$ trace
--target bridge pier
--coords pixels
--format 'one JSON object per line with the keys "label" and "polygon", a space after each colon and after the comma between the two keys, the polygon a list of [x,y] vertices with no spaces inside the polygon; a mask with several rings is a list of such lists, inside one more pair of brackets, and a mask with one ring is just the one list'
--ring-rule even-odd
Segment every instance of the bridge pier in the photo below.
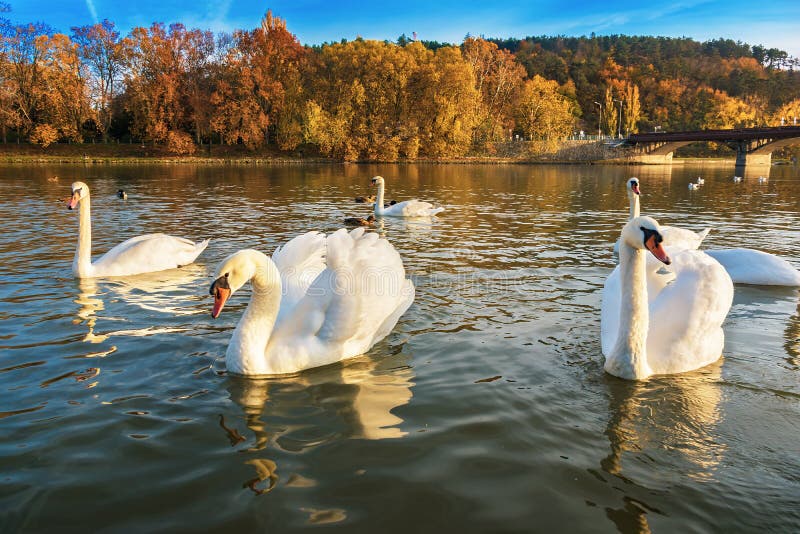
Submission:
{"label": "bridge pier", "polygon": [[759,154],[737,151],[736,164],[737,167],[746,166],[767,166],[771,165],[771,153]]}
{"label": "bridge pier", "polygon": [[631,159],[637,163],[655,165],[672,165],[673,151],[666,154],[652,154],[642,153],[634,155]]}

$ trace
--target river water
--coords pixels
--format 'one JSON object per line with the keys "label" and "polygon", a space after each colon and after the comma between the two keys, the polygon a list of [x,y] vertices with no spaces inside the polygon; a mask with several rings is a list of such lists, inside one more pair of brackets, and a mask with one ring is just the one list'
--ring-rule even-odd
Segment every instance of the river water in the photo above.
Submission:
{"label": "river water", "polygon": [[[0,244],[0,531],[235,531],[289,531],[321,526],[368,532],[655,531],[708,532],[800,531],[800,316],[798,289],[738,286],[726,324],[724,358],[700,371],[634,383],[605,375],[599,340],[600,291],[616,260],[610,249],[627,215],[625,180],[635,174],[642,180],[642,211],[666,223],[699,230],[710,225],[707,248],[751,247],[779,254],[800,268],[800,169],[788,165],[749,171],[743,184],[732,183],[733,166],[638,167],[489,165],[85,166],[13,166],[0,168],[0,205],[4,221]],[[222,258],[243,247],[268,252],[302,231],[336,231],[343,217],[369,213],[353,197],[370,193],[369,178],[377,173],[387,178],[387,199],[425,198],[448,208],[432,221],[386,220],[380,230],[399,251],[418,291],[415,302],[391,334],[364,356],[287,378],[254,380],[226,375],[223,353],[247,301],[247,289],[236,295],[218,320],[210,319],[209,277]],[[194,266],[131,278],[78,282],[70,274],[79,220],[63,203],[73,180],[87,181],[91,188],[95,255],[132,236],[159,231],[212,242]],[[689,192],[688,182],[703,175],[705,187]],[[119,187],[130,193],[126,202],[114,196]]]}

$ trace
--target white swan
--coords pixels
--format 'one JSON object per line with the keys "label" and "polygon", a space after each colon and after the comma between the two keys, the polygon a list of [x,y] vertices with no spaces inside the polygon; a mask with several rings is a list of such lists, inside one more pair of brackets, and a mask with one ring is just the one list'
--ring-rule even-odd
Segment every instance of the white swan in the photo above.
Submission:
{"label": "white swan", "polygon": [[91,262],[91,223],[89,186],[82,182],[74,182],[71,187],[72,194],[67,204],[68,209],[73,210],[79,203],[79,237],[73,265],[73,273],[79,278],[126,276],[175,268],[191,264],[208,245],[209,239],[198,243],[164,234],[149,234],[131,238],[116,246],[95,261]]}
{"label": "white swan", "polygon": [[[672,226],[661,226],[661,230],[665,246],[673,247],[683,249],[698,249],[702,242],[707,236],[710,231],[710,227],[700,232],[696,232]],[[632,219],[640,215],[640,184],[638,178],[632,177],[626,183],[627,194],[629,201],[629,219]],[[616,240],[613,251],[618,254],[620,240]]]}
{"label": "white swan", "polygon": [[[731,306],[733,297],[733,283],[720,264],[702,252],[693,250],[679,250],[671,262],[662,245],[663,238],[657,221],[648,217],[636,217],[625,225],[622,231],[622,243],[620,247],[620,277],[622,281],[619,307],[616,312],[601,316],[601,342],[605,361],[604,368],[609,374],[628,379],[643,379],[652,375],[680,373],[702,367],[720,358],[724,342],[724,335],[721,326]],[[676,276],[674,281],[666,285],[655,295],[649,295],[646,274],[645,250],[649,250],[658,260],[673,266]]]}
{"label": "white swan", "polygon": [[688,185],[688,189],[691,190],[696,190],[700,188],[700,184],[691,183],[691,181]]}
{"label": "white swan", "polygon": [[362,354],[387,335],[414,300],[414,284],[407,279],[400,255],[388,241],[373,233],[365,233],[364,227],[350,231],[341,229],[326,237],[318,232],[310,232],[295,238],[273,254],[272,259],[255,250],[242,250],[226,258],[219,267],[210,291],[214,298],[212,317],[218,317],[227,299],[250,280],[253,287],[250,302],[231,337],[226,354],[228,372],[244,375],[274,375],[291,373],[336,362]]}
{"label": "white swan", "polygon": [[733,176],[733,182],[736,183],[741,183],[743,179],[742,177],[738,176]]}
{"label": "white swan", "polygon": [[705,180],[701,177],[697,177],[696,184],[699,185],[703,185],[705,184]]}
{"label": "white swan", "polygon": [[400,202],[384,208],[384,178],[380,176],[376,176],[371,179],[372,184],[378,186],[377,197],[373,207],[375,216],[417,217],[431,216],[445,210],[443,207],[435,207],[430,203],[417,200],[412,200]]}
{"label": "white swan", "polygon": [[734,248],[736,249],[704,250],[707,254],[719,262],[726,270],[735,284],[790,286],[800,286],[800,272],[787,261],[777,256],[757,250],[744,248]]}
{"label": "white swan", "polygon": [[[705,250],[705,252],[719,262],[725,269],[735,284],[787,286],[791,287],[800,286],[800,272],[787,261],[775,255],[748,248]],[[672,226],[661,226],[664,244],[671,253],[683,249],[698,249],[711,229],[706,229],[698,233]],[[647,264],[648,288],[651,292],[669,281],[664,273],[658,273],[660,266],[651,256],[647,256]],[[640,214],[639,197],[640,192],[638,179],[632,177],[627,184],[631,219]],[[618,283],[615,279],[619,274],[616,269],[609,278],[608,282],[615,292]],[[619,240],[614,245],[614,252],[618,254]]]}

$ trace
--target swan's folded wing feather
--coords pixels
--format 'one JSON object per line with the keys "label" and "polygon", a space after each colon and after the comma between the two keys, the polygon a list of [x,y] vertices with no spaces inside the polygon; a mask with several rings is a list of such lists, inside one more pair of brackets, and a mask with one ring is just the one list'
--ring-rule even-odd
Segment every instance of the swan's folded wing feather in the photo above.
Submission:
{"label": "swan's folded wing feather", "polygon": [[280,272],[282,287],[281,318],[285,316],[300,300],[306,293],[312,283],[326,267],[326,236],[320,232],[312,231],[293,238],[283,246],[276,249],[272,256],[273,261]]}
{"label": "swan's folded wing feather", "polygon": [[[270,346],[288,343],[292,339],[302,339],[307,346],[314,346],[314,352],[327,360],[316,364],[328,363],[365,352],[376,342],[391,330],[399,317],[398,308],[406,309],[410,305],[409,286],[413,289],[407,280],[400,256],[391,244],[374,233],[365,233],[364,228],[358,228],[348,233],[344,228],[327,237],[327,267],[311,284],[306,294],[297,304],[285,321],[274,331]],[[387,319],[396,314],[395,321],[387,328]]]}
{"label": "swan's folded wing feather", "polygon": [[685,250],[674,255],[672,266],[676,274],[675,280],[664,288],[650,303],[650,321],[647,343],[648,362],[654,374],[668,374],[684,372],[702,367],[717,360],[721,355],[724,342],[724,335],[721,326],[731,306],[733,298],[733,284],[727,273],[717,261],[700,251]]}
{"label": "swan's folded wing feather", "polygon": [[800,272],[787,261],[777,256],[754,249],[736,248],[737,249],[707,250],[707,254],[717,260],[725,269],[735,283],[761,285],[800,286]]}
{"label": "swan's folded wing feather", "polygon": [[433,215],[444,210],[444,208],[435,208],[432,203],[416,200],[407,200],[385,208],[383,214],[393,216],[418,217],[423,217]]}
{"label": "swan's folded wing feather", "polygon": [[137,236],[127,240],[114,247],[93,263],[96,276],[124,276],[169,269],[191,264],[208,245],[208,239],[197,244],[187,239],[172,236],[161,233]]}
{"label": "swan's folded wing feather", "polygon": [[663,245],[683,249],[698,249],[702,242],[711,230],[708,228],[700,232],[696,232],[678,227],[661,225],[661,230],[664,240]]}

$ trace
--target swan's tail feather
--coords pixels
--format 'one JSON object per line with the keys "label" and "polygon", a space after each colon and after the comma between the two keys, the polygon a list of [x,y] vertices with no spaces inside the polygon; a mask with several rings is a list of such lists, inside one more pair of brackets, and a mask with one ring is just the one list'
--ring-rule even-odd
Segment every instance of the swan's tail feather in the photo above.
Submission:
{"label": "swan's tail feather", "polygon": [[205,239],[195,245],[195,252],[196,250],[198,256],[206,249],[210,242],[210,239]]}
{"label": "swan's tail feather", "polygon": [[431,215],[435,215],[446,210],[445,209],[444,207],[435,207],[437,208],[432,208],[429,213]]}
{"label": "swan's tail feather", "polygon": [[700,244],[705,239],[711,230],[711,228],[707,228],[698,233],[698,237]]}

